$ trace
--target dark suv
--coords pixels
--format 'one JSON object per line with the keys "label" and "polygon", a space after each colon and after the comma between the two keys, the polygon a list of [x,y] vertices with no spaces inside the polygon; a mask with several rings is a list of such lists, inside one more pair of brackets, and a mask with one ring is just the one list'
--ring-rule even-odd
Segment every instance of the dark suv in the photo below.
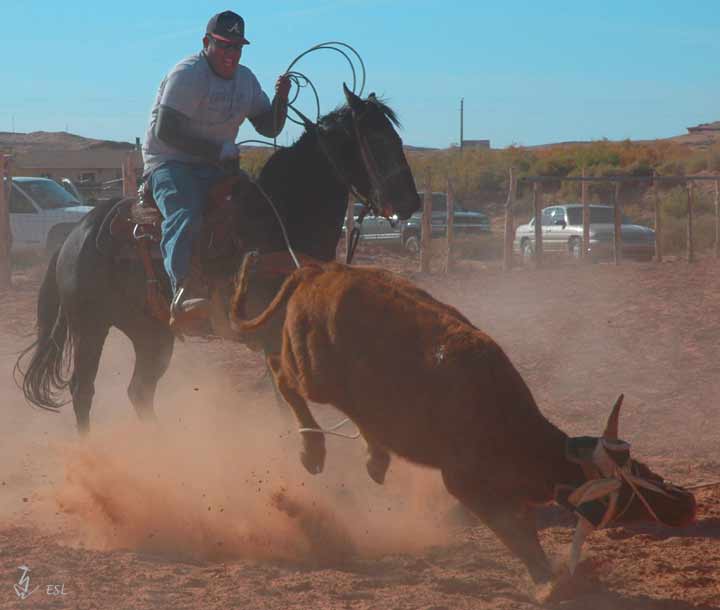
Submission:
{"label": "dark suv", "polygon": [[[362,240],[386,243],[392,245],[399,245],[412,253],[419,253],[422,219],[422,213],[420,210],[404,221],[394,219],[390,221],[382,217],[368,215],[359,226]],[[456,234],[487,234],[491,231],[489,217],[482,212],[466,210],[462,204],[456,201],[454,207],[454,229]],[[442,192],[433,192],[432,197],[432,216],[431,221],[432,237],[441,237],[445,235],[447,230],[447,207],[446,194]],[[355,203],[355,217],[356,221],[363,208],[363,204]],[[423,199],[424,193],[418,195]]]}

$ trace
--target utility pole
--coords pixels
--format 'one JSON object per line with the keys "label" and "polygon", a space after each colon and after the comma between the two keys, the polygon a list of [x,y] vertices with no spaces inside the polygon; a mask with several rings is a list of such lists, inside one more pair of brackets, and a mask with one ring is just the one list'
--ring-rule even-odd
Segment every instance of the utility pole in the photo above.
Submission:
{"label": "utility pole", "polygon": [[464,145],[464,98],[461,98],[460,105],[460,148],[462,152]]}

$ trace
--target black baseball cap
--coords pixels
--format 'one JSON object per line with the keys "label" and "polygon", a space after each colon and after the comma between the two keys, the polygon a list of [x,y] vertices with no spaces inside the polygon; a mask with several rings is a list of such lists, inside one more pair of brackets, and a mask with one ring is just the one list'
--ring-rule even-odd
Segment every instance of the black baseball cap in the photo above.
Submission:
{"label": "black baseball cap", "polygon": [[231,11],[224,11],[213,16],[208,23],[206,33],[226,42],[249,44],[251,43],[244,37],[245,27],[244,21],[242,17]]}

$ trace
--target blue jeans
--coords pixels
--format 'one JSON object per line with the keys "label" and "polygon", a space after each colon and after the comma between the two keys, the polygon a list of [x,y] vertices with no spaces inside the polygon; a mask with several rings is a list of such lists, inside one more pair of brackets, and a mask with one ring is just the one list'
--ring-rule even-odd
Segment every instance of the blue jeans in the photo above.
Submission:
{"label": "blue jeans", "polygon": [[196,165],[170,161],[152,171],[150,178],[153,195],[164,219],[162,225],[162,236],[160,247],[164,262],[164,266],[170,280],[174,294],[178,286],[189,275],[193,240],[198,237],[202,229],[203,213],[209,191],[226,172],[215,166]]}

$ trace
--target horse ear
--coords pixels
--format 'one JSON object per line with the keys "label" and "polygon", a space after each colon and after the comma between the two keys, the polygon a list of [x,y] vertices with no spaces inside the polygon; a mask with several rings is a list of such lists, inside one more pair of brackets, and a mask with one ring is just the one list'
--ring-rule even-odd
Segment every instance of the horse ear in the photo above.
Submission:
{"label": "horse ear", "polygon": [[343,89],[348,105],[354,113],[359,113],[363,110],[364,106],[363,100],[348,89],[345,83],[343,83]]}
{"label": "horse ear", "polygon": [[620,409],[624,398],[624,394],[621,394],[617,400],[608,419],[605,430],[602,436],[607,439],[612,440],[618,440],[619,436],[619,419]]}

